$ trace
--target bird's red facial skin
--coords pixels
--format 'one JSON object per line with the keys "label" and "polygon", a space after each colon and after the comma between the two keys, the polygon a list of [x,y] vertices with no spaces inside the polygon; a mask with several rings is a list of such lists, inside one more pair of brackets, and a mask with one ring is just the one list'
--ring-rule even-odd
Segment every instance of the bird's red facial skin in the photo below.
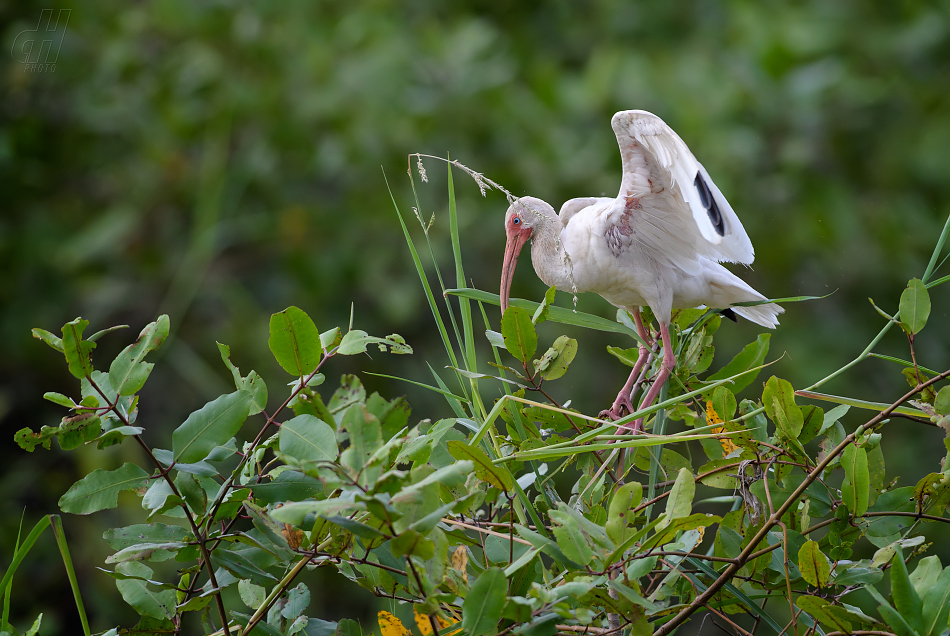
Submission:
{"label": "bird's red facial skin", "polygon": [[500,294],[500,300],[502,313],[507,310],[511,284],[518,257],[523,246],[530,238],[533,232],[532,228],[526,226],[519,215],[513,215],[506,221],[506,235],[507,239],[502,271]]}

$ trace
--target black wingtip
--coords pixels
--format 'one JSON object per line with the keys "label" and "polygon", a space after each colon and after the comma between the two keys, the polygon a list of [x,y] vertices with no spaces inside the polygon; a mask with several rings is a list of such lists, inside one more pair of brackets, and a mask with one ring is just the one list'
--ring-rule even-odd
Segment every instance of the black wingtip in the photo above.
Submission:
{"label": "black wingtip", "polygon": [[719,313],[734,322],[738,322],[737,315],[731,308],[727,308],[720,311]]}
{"label": "black wingtip", "polygon": [[715,201],[714,197],[701,173],[697,172],[694,183],[699,193],[702,206],[706,209],[710,220],[716,231],[721,236],[725,236],[724,222],[720,211]]}

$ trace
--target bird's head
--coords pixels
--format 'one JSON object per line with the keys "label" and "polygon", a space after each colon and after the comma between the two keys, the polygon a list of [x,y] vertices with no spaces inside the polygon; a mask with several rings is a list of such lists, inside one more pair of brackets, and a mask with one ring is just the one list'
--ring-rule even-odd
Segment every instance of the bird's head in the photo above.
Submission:
{"label": "bird's head", "polygon": [[506,213],[505,220],[506,242],[501,281],[500,298],[502,314],[507,309],[508,305],[511,284],[518,257],[524,245],[532,236],[536,229],[540,227],[545,221],[545,211],[549,211],[553,216],[553,208],[542,200],[532,197],[522,197],[511,204]]}

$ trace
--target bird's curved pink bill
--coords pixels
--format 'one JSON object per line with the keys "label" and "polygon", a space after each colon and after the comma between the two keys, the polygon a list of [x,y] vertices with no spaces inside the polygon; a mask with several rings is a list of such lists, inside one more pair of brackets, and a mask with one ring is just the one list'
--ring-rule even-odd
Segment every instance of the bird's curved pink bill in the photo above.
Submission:
{"label": "bird's curved pink bill", "polygon": [[515,227],[510,220],[506,222],[506,231],[507,239],[502,270],[500,290],[500,304],[503,315],[509,304],[510,288],[519,255],[524,245],[531,237],[532,229],[528,227]]}

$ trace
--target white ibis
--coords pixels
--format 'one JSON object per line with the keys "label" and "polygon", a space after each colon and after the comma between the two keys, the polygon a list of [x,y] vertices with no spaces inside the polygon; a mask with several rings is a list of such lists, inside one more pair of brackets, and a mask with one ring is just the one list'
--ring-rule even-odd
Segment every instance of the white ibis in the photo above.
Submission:
{"label": "white ibis", "polygon": [[[652,342],[640,316],[640,307],[649,306],[658,321],[663,353],[660,369],[640,407],[652,405],[675,364],[669,332],[672,309],[706,306],[727,310],[767,328],[774,328],[782,308],[773,303],[747,307],[730,307],[735,303],[766,300],[762,295],[719,263],[726,262],[749,264],[755,259],[752,245],[738,217],[706,171],[677,134],[657,116],[645,111],[632,110],[615,113],[611,122],[622,156],[623,179],[617,198],[595,197],[571,199],[564,203],[558,216],[550,204],[533,197],[521,197],[508,208],[505,220],[507,241],[501,279],[501,309],[507,308],[513,274],[521,248],[530,238],[532,263],[538,276],[545,284],[568,292],[596,292],[616,307],[630,311],[641,339]],[[641,344],[636,365],[610,409],[601,414],[615,420],[635,410],[630,399],[634,385],[649,356],[649,349]],[[625,429],[642,431],[642,417]]]}

